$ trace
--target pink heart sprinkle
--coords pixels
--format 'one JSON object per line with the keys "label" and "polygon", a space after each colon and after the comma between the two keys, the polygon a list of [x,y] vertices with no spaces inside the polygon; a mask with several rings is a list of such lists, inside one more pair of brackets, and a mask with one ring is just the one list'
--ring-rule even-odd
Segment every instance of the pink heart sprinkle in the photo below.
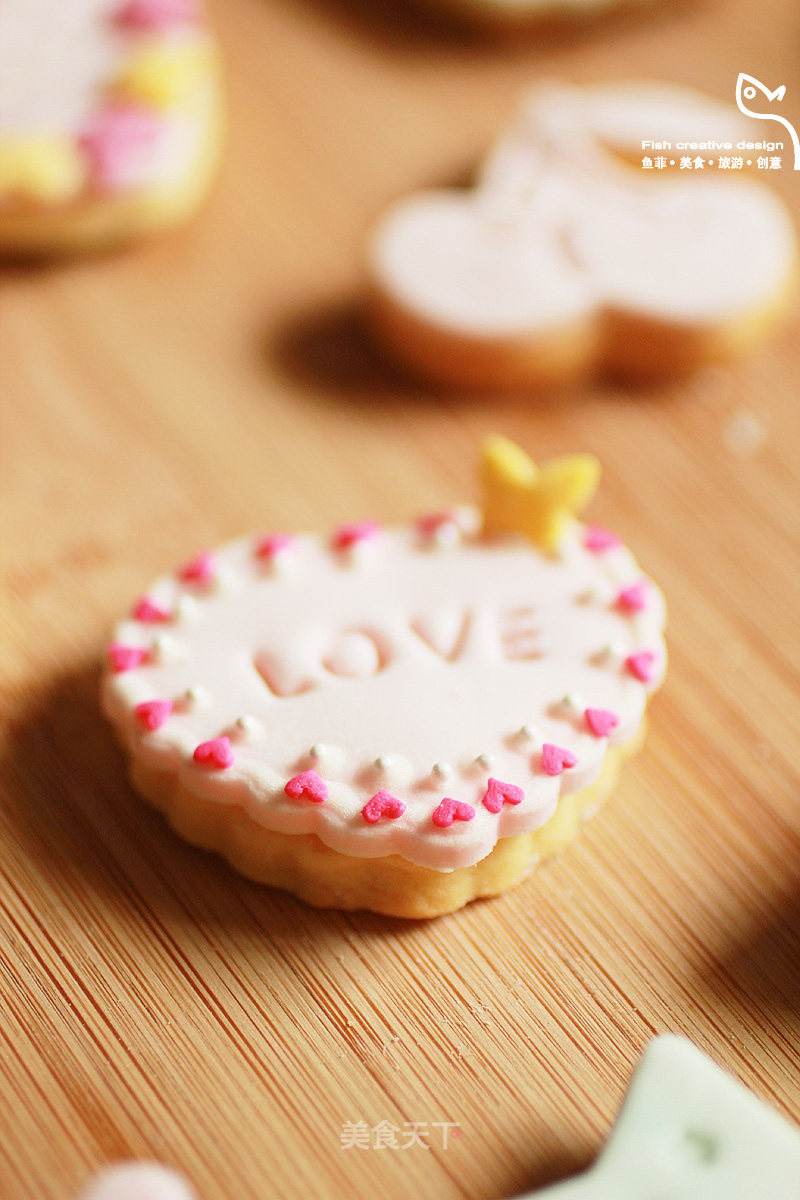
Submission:
{"label": "pink heart sprinkle", "polygon": [[209,582],[215,575],[217,565],[215,555],[209,551],[203,551],[179,569],[178,576],[182,581],[204,583]]}
{"label": "pink heart sprinkle", "polygon": [[619,723],[619,717],[612,711],[588,707],[585,711],[585,717],[587,725],[594,736],[600,738],[609,737]]}
{"label": "pink heart sprinkle", "polygon": [[265,535],[258,540],[255,551],[256,557],[264,559],[270,559],[291,547],[296,539],[293,534],[285,533],[274,533]]}
{"label": "pink heart sprinkle", "polygon": [[512,805],[519,804],[524,798],[524,791],[516,785],[505,783],[490,777],[487,784],[487,789],[482,801],[487,810],[495,814],[500,812],[505,802]]}
{"label": "pink heart sprinkle", "polygon": [[628,656],[625,661],[625,666],[630,674],[643,683],[649,682],[654,678],[655,672],[654,666],[656,658],[655,652],[648,650],[642,650]]}
{"label": "pink heart sprinkle", "polygon": [[156,699],[137,704],[134,710],[136,718],[148,730],[155,731],[163,725],[173,710],[173,703],[169,700]]}
{"label": "pink heart sprinkle", "polygon": [[126,0],[117,13],[115,19],[118,24],[130,29],[164,31],[178,25],[196,21],[199,16],[199,6],[196,0]]}
{"label": "pink heart sprinkle", "polygon": [[398,819],[405,811],[406,807],[405,803],[391,795],[388,791],[381,789],[369,800],[362,810],[363,817],[369,824],[376,824],[384,815],[390,819]]}
{"label": "pink heart sprinkle", "polygon": [[565,768],[573,768],[577,763],[577,758],[571,751],[546,742],[542,747],[541,754],[542,769],[548,776],[559,776]]}
{"label": "pink heart sprinkle", "polygon": [[331,544],[334,549],[339,550],[349,549],[356,545],[375,538],[382,528],[378,522],[369,520],[359,522],[343,524],[336,529],[332,535]]}
{"label": "pink heart sprinkle", "polygon": [[146,596],[139,599],[136,603],[132,611],[132,618],[143,623],[155,623],[164,622],[170,619],[171,613],[167,610]]}
{"label": "pink heart sprinkle", "polygon": [[584,546],[591,552],[596,553],[600,553],[617,546],[621,544],[621,539],[614,533],[600,526],[591,526],[586,531],[584,538]]}
{"label": "pink heart sprinkle", "polygon": [[622,611],[631,613],[641,611],[646,608],[648,585],[646,580],[640,580],[620,590],[616,601],[617,605]]}
{"label": "pink heart sprinkle", "polygon": [[194,761],[201,765],[217,769],[224,769],[230,767],[234,761],[234,756],[228,736],[222,736],[199,744],[195,749],[193,755]]}
{"label": "pink heart sprinkle", "polygon": [[92,179],[97,187],[114,191],[130,186],[136,179],[142,159],[162,132],[163,124],[157,115],[147,107],[127,102],[117,102],[97,111],[79,135],[79,144],[89,160]]}
{"label": "pink heart sprinkle", "polygon": [[325,801],[328,795],[327,786],[315,770],[307,770],[290,779],[286,784],[284,790],[286,795],[294,799],[306,798],[312,802],[319,803]]}
{"label": "pink heart sprinkle", "polygon": [[468,821],[474,818],[475,810],[472,806],[464,802],[445,797],[441,801],[433,813],[432,818],[433,823],[439,827],[443,828],[451,826],[454,820]]}
{"label": "pink heart sprinkle", "polygon": [[115,642],[108,647],[108,656],[110,664],[113,670],[118,673],[134,669],[143,663],[147,655],[147,650],[142,647],[137,647]]}

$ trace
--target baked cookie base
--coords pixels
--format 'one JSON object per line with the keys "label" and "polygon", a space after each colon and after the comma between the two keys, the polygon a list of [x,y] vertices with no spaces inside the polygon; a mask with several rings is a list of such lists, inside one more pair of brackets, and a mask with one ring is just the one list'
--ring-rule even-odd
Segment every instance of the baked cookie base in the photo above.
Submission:
{"label": "baked cookie base", "polygon": [[673,324],[622,311],[606,310],[594,318],[535,334],[501,338],[472,336],[425,321],[397,303],[373,281],[367,290],[366,317],[376,337],[398,361],[420,377],[448,387],[487,389],[543,388],[565,385],[585,378],[598,369],[602,374],[628,381],[648,383],[685,375],[702,367],[734,359],[760,344],[783,322],[796,303],[799,289],[797,268],[792,263],[780,288],[761,306],[731,318],[727,323],[692,326]]}
{"label": "baked cookie base", "polygon": [[138,237],[162,232],[182,223],[196,210],[207,192],[218,167],[221,151],[224,120],[221,90],[215,81],[210,87],[202,116],[205,132],[190,167],[180,179],[165,186],[139,190],[122,195],[80,200],[73,205],[49,209],[36,206],[21,212],[0,212],[0,255],[10,259],[31,259],[105,249],[134,240]]}
{"label": "baked cookie base", "polygon": [[346,855],[325,845],[314,833],[293,835],[268,830],[251,818],[240,806],[209,801],[190,792],[172,773],[153,770],[134,762],[130,773],[133,784],[148,801],[165,814],[174,830],[194,845],[221,853],[235,869],[251,880],[287,890],[313,906],[349,910],[365,909],[388,915],[407,918],[429,918],[457,910],[474,899],[500,894],[524,880],[542,861],[562,852],[577,836],[583,823],[595,813],[615,788],[622,762],[639,748],[644,738],[644,722],[634,738],[621,747],[608,749],[600,775],[590,786],[562,798],[552,819],[535,831],[499,840],[492,851],[477,864],[445,872],[417,865],[398,855],[368,858]]}

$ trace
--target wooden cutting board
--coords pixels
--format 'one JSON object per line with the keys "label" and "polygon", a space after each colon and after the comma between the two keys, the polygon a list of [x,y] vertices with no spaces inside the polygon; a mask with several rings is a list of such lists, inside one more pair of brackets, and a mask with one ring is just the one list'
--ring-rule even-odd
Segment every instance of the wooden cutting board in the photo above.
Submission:
{"label": "wooden cutting board", "polygon": [[[0,1196],[5,1200],[69,1200],[94,1167],[123,1157],[154,1157],[187,1172],[204,1200],[266,1200],[270,1197],[493,1199],[562,1177],[589,1163],[604,1140],[640,1049],[657,1030],[683,1031],[788,1116],[800,1121],[800,813],[798,781],[800,332],[796,319],[775,343],[744,363],[644,393],[598,384],[535,399],[435,395],[401,381],[362,340],[353,304],[365,228],[390,197],[455,176],[477,160],[525,85],[544,76],[580,81],[637,75],[689,82],[730,99],[740,69],[787,90],[786,111],[800,121],[800,14],[793,0],[763,0],[755,23],[750,0],[697,0],[507,46],[466,41],[415,21],[403,0],[226,0],[216,11],[229,66],[230,122],[228,159],[212,201],[189,230],[115,256],[35,269],[5,269],[0,280],[0,495],[2,499],[2,838],[0,842]],[[598,454],[606,471],[591,517],[620,531],[669,597],[671,674],[655,702],[647,748],[626,770],[618,794],[571,852],[510,895],[428,924],[318,911],[238,878],[216,859],[184,845],[132,792],[97,704],[98,663],[111,623],[152,578],[197,548],[259,526],[317,527],[365,515],[391,520],[473,496],[477,443],[491,429],[512,436],[539,457],[581,448]],[[362,1124],[395,1126],[398,1148],[360,1144]],[[800,216],[800,181],[787,169],[776,182]]]}

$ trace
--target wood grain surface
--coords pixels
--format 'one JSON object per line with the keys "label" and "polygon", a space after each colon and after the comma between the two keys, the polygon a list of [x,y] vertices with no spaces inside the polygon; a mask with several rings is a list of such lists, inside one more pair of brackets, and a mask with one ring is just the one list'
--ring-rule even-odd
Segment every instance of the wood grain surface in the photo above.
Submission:
{"label": "wood grain surface", "polygon": [[[798,802],[800,327],[797,322],[745,363],[643,393],[600,383],[538,398],[434,394],[402,381],[363,340],[358,321],[359,256],[366,228],[388,199],[421,184],[454,178],[476,161],[528,82],[547,76],[579,81],[640,75],[688,82],[730,99],[740,69],[787,89],[786,112],[800,121],[800,11],[793,0],[696,0],[507,44],[471,41],[415,19],[405,0],[219,0],[216,16],[228,63],[229,147],[220,182],[203,214],[185,232],[112,256],[0,274],[0,495],[2,499],[2,789],[0,855],[0,1188],[1,1200],[67,1200],[98,1165],[120,1158],[150,1156],[185,1170],[204,1200],[406,1197],[489,1200],[557,1179],[588,1164],[604,1140],[640,1049],[657,1030],[683,1031],[784,1113],[800,1121],[800,806]],[[669,597],[671,672],[654,704],[647,748],[626,770],[618,794],[569,854],[508,896],[428,924],[319,911],[238,878],[218,860],[184,845],[133,793],[97,703],[98,664],[111,623],[152,578],[197,548],[257,527],[315,527],[365,515],[391,520],[473,496],[476,446],[490,429],[509,434],[539,456],[585,448],[601,457],[606,474],[591,516],[621,532]],[[341,1149],[343,1124],[427,1123],[431,1149]],[[775,177],[799,216],[800,182],[788,169]],[[736,434],[756,421],[764,441],[745,448]],[[446,1151],[436,1121],[459,1123]]]}

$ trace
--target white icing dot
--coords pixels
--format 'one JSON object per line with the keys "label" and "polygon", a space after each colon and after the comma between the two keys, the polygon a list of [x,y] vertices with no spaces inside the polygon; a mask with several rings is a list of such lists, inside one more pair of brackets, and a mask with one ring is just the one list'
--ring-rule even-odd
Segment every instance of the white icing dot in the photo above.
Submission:
{"label": "white icing dot", "polygon": [[263,727],[260,721],[251,715],[247,714],[243,714],[236,719],[235,724],[235,729],[237,736],[254,739],[260,736],[263,732]]}
{"label": "white icing dot", "polygon": [[267,572],[276,577],[285,577],[293,570],[296,565],[296,557],[291,548],[286,547],[271,555],[264,561]]}
{"label": "white icing dot", "polygon": [[495,759],[491,753],[483,752],[476,757],[475,762],[477,766],[485,769],[489,769],[493,766]]}
{"label": "white icing dot", "polygon": [[603,661],[610,663],[618,661],[624,656],[624,648],[619,641],[613,641],[604,645],[601,650],[598,657]]}
{"label": "white icing dot", "polygon": [[340,747],[322,742],[313,744],[308,753],[308,757],[317,768],[326,771],[339,770],[345,761],[345,753]]}
{"label": "white icing dot", "polygon": [[413,767],[409,760],[400,754],[391,753],[378,756],[373,763],[373,768],[387,784],[396,787],[401,787],[406,785],[410,782],[413,775]]}
{"label": "white icing dot", "polygon": [[235,586],[238,580],[237,573],[231,564],[225,563],[219,564],[211,582],[213,587],[214,591],[224,594],[230,592]]}
{"label": "white icing dot", "polygon": [[185,691],[185,700],[192,708],[205,708],[209,707],[212,701],[211,693],[201,685],[192,685]]}
{"label": "white icing dot", "polygon": [[186,656],[185,648],[170,634],[165,633],[155,639],[153,645],[153,651],[156,661],[162,665],[174,664],[185,660]]}
{"label": "white icing dot", "polygon": [[578,597],[579,602],[585,604],[596,604],[598,605],[606,603],[611,599],[612,593],[611,589],[606,583],[598,581],[581,592]]}
{"label": "white icing dot", "polygon": [[436,545],[443,548],[456,545],[460,542],[461,534],[457,524],[452,520],[447,520],[438,525],[433,536],[433,540]]}
{"label": "white icing dot", "polygon": [[453,769],[449,763],[440,761],[434,764],[431,774],[437,779],[442,780],[446,780],[452,777],[453,773]]}
{"label": "white icing dot", "polygon": [[196,619],[199,611],[199,607],[196,599],[192,596],[188,594],[184,594],[179,597],[176,606],[176,613],[181,620],[188,621]]}
{"label": "white icing dot", "polygon": [[537,742],[541,740],[541,736],[540,732],[536,726],[530,723],[524,723],[518,731],[517,736],[522,742]]}

